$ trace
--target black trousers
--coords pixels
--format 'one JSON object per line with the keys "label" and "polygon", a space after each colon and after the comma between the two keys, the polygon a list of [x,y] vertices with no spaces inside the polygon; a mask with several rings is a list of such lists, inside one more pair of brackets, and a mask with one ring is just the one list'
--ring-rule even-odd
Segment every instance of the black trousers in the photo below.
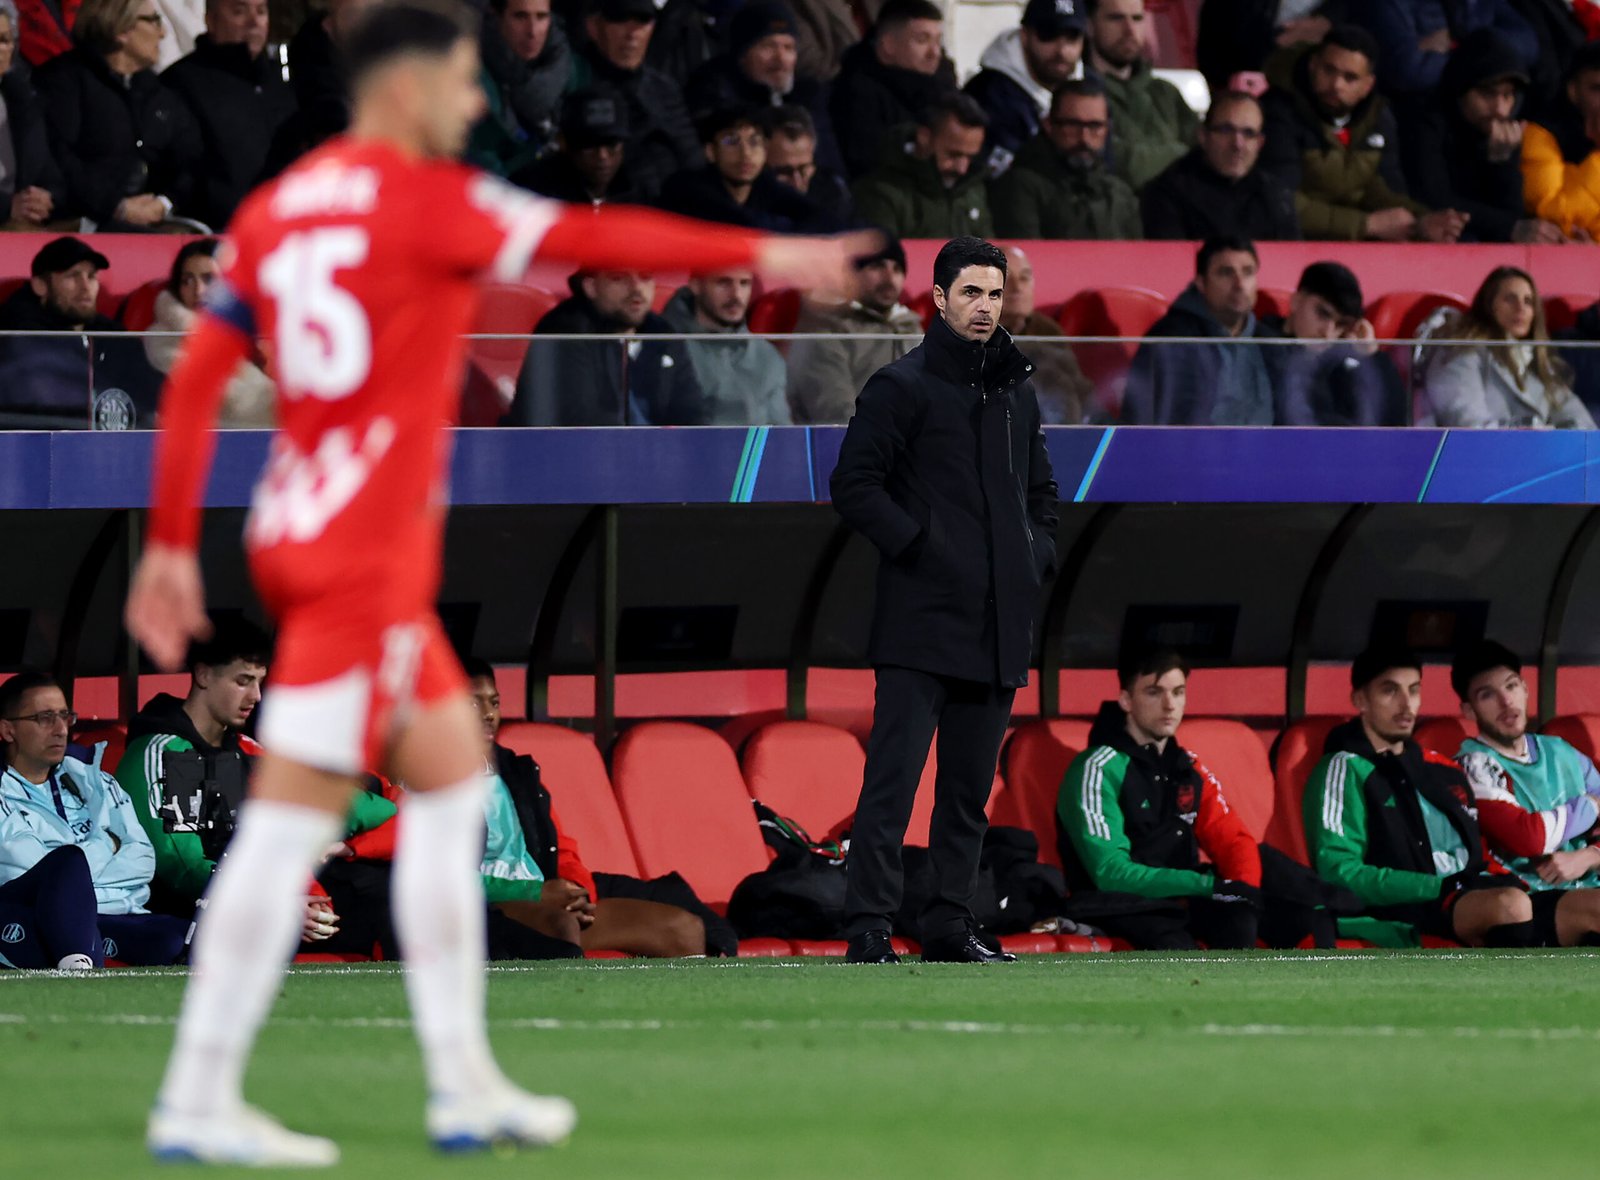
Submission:
{"label": "black trousers", "polygon": [[1015,691],[887,665],[876,670],[876,697],[862,790],[854,820],[847,862],[846,935],[851,936],[875,930],[889,931],[902,898],[904,882],[902,851],[918,785],[936,729],[938,734],[936,793],[930,831],[930,860],[933,872],[933,893],[919,924],[923,941],[965,933],[973,924],[970,909],[987,821],[985,810]]}

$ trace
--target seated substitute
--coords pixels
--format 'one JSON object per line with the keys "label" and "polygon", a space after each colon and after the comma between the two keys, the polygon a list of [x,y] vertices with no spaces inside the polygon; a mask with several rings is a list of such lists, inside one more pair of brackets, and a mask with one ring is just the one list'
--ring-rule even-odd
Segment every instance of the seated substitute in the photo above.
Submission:
{"label": "seated substitute", "polygon": [[1325,880],[1354,892],[1366,906],[1363,916],[1339,921],[1340,933],[1389,946],[1416,946],[1422,934],[1448,938],[1476,946],[1528,946],[1533,907],[1521,882],[1487,859],[1470,788],[1459,765],[1446,756],[1421,747],[1412,736],[1421,702],[1421,662],[1411,651],[1373,647],[1358,656],[1351,667],[1352,700],[1359,716],[1330,732],[1323,757],[1313,768],[1304,794],[1303,817],[1311,865]]}
{"label": "seated substitute", "polygon": [[770,341],[751,335],[747,322],[754,286],[754,273],[746,268],[692,275],[663,309],[663,318],[681,333],[701,335],[712,333],[728,337],[724,340],[691,339],[684,343],[707,404],[706,421],[717,425],[748,425],[789,424],[791,420],[786,395],[786,370],[783,357]]}
{"label": "seated substitute", "polygon": [[1466,739],[1457,755],[1476,799],[1480,826],[1492,851],[1530,890],[1534,944],[1544,946],[1600,946],[1600,790],[1600,774],[1593,761],[1560,738],[1528,732],[1528,691],[1517,656],[1498,642],[1484,641],[1458,653],[1452,667],[1452,685],[1461,699],[1463,714],[1477,721],[1478,737]]}
{"label": "seated substitute", "polygon": [[[1276,945],[1292,946],[1310,933],[1319,945],[1333,945],[1333,919],[1314,903],[1315,885],[1302,879],[1303,902],[1288,902],[1290,866],[1283,856],[1260,846],[1228,803],[1219,780],[1174,738],[1184,717],[1189,667],[1177,652],[1156,650],[1127,657],[1119,669],[1120,698],[1104,703],[1090,733],[1089,748],[1070,765],[1058,795],[1057,818],[1071,914],[1143,949],[1255,948],[1259,931]],[[1273,858],[1274,888],[1267,911],[1263,910],[1263,858]]]}
{"label": "seated substitute", "polygon": [[[77,847],[87,863],[93,888],[97,936],[90,954],[96,967],[109,957],[140,965],[172,964],[186,957],[189,920],[147,910],[156,856],[127,794],[110,774],[67,753],[69,732],[76,719],[60,686],[47,673],[24,669],[0,687],[0,740],[6,743],[6,769],[0,781],[0,884],[16,881],[59,849]],[[88,916],[78,912],[73,919],[80,925]]]}
{"label": "seated substitute", "polygon": [[[162,692],[150,700],[129,722],[127,747],[118,765],[117,777],[154,852],[153,904],[158,909],[187,917],[208,886],[216,865],[197,831],[167,831],[163,818],[163,779],[170,773],[172,757],[194,752],[201,756],[236,755],[245,778],[262,748],[245,733],[260,702],[270,660],[271,641],[264,631],[245,620],[214,618],[212,638],[194,645],[189,654],[190,685],[184,700]],[[386,880],[374,883],[370,874],[341,860],[330,860],[318,882],[309,882],[302,936],[308,950],[370,952],[375,942],[393,943],[389,934]],[[379,794],[361,790],[352,803],[345,839],[385,824],[395,813],[395,806]]]}
{"label": "seated substitute", "polygon": [[[737,940],[728,926],[671,878],[652,883],[614,874],[591,872],[584,864],[577,843],[561,829],[553,798],[534,760],[497,743],[501,703],[492,665],[471,657],[463,662],[483,728],[489,762],[498,777],[497,800],[490,810],[490,847],[500,852],[491,878],[491,863],[486,855],[485,883],[497,905],[490,921],[492,947],[498,930],[502,950],[543,951],[514,957],[572,957],[591,950],[611,950],[644,957],[678,957],[704,955],[711,937],[716,954],[735,954]],[[525,936],[527,929],[565,944],[566,949],[545,946]],[[694,904],[695,911],[660,900],[669,895]],[[542,883],[536,892],[528,884],[535,872]]]}

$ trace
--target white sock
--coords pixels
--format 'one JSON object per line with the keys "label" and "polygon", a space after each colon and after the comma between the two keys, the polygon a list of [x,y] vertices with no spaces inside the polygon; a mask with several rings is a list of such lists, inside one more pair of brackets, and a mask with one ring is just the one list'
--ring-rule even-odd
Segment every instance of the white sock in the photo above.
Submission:
{"label": "white sock", "polygon": [[324,850],[339,836],[341,818],[323,810],[266,800],[250,802],[242,809],[238,828],[208,890],[205,912],[198,928],[176,1041],[158,1103],[171,1112],[200,1115],[225,1111],[242,1103],[242,1078],[249,1051],[275,997],[286,966],[299,940],[308,884]]}
{"label": "white sock", "polygon": [[486,905],[480,875],[485,827],[486,776],[438,790],[410,794],[402,807],[392,883],[394,922],[406,968],[405,982],[423,1057],[431,1097],[479,1094],[502,1082],[488,1044],[485,1020]]}

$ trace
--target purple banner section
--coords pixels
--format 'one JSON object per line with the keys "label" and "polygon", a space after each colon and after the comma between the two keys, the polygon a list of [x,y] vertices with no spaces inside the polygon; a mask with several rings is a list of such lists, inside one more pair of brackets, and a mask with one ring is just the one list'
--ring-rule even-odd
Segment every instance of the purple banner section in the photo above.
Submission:
{"label": "purple banner section", "polygon": [[[1600,433],[1394,430],[1059,427],[1045,432],[1062,499],[1103,502],[1600,503]],[[456,433],[452,500],[463,505],[826,502],[843,427],[698,427],[462,430]],[[133,508],[148,505],[152,436],[146,433],[0,432],[0,509]],[[263,431],[222,432],[205,502],[212,508],[245,506],[272,437]]]}

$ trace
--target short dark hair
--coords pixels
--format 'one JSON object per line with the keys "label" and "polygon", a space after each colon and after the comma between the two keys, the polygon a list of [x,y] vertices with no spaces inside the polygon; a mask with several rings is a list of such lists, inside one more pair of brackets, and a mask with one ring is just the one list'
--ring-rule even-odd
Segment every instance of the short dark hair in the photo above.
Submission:
{"label": "short dark hair", "polygon": [[1048,112],[1053,116],[1058,106],[1064,99],[1073,97],[1082,98],[1106,97],[1106,91],[1102,82],[1095,78],[1087,77],[1070,80],[1059,85],[1052,94]]}
{"label": "short dark hair", "polygon": [[1206,275],[1210,263],[1217,254],[1225,252],[1245,252],[1259,260],[1256,247],[1251,240],[1239,235],[1215,235],[1204,240],[1196,255],[1196,276]]}
{"label": "short dark hair", "polygon": [[1214,115],[1220,108],[1243,104],[1253,105],[1259,112],[1263,109],[1260,100],[1254,95],[1242,90],[1226,90],[1213,96],[1204,119],[1204,125],[1210,126]]}
{"label": "short dark hair", "polygon": [[946,120],[953,121],[965,127],[987,129],[990,122],[989,115],[978,101],[962,91],[950,91],[933,100],[923,108],[917,120],[920,125],[934,131]]}
{"label": "short dark hair", "polygon": [[1191,664],[1177,649],[1161,647],[1146,647],[1125,651],[1119,659],[1117,672],[1120,689],[1130,691],[1140,678],[1153,675],[1159,678],[1174,670],[1181,671],[1186,680],[1191,672]]}
{"label": "short dark hair", "polygon": [[463,39],[476,39],[479,31],[469,15],[469,9],[457,0],[381,0],[358,18],[343,47],[343,57],[348,78],[353,87],[367,74],[399,57],[408,55],[445,56]]}
{"label": "short dark hair", "polygon": [[193,257],[215,257],[220,247],[220,239],[209,237],[187,242],[176,254],[170,271],[167,289],[175,298],[179,293],[185,264]]}
{"label": "short dark hair", "polygon": [[20,670],[0,687],[0,717],[9,719],[13,717],[27,693],[42,688],[61,688],[60,682],[51,674],[38,669],[25,668]]}
{"label": "short dark hair", "polygon": [[1419,656],[1411,649],[1396,645],[1374,645],[1367,648],[1356,657],[1351,666],[1351,690],[1363,689],[1387,670],[1398,668],[1412,669],[1421,672],[1423,665]]}
{"label": "short dark hair", "polygon": [[768,133],[763,119],[757,108],[743,103],[730,103],[715,108],[702,114],[697,123],[697,131],[702,144],[711,144],[722,134],[740,127],[749,126],[761,132],[764,137]]}
{"label": "short dark hair", "polygon": [[192,642],[187,653],[186,666],[192,676],[197,667],[224,667],[238,660],[265,667],[270,665],[272,653],[272,639],[264,629],[239,616],[225,615],[211,617],[212,633],[208,638]]}
{"label": "short dark hair", "polygon": [[1571,82],[1586,73],[1600,71],[1600,41],[1588,41],[1576,50],[1571,61],[1566,80]]}
{"label": "short dark hair", "polygon": [[930,0],[888,0],[880,10],[872,31],[874,37],[884,31],[903,26],[915,20],[930,20],[943,22],[945,18],[942,10]]}
{"label": "short dark hair", "polygon": [[1332,26],[1319,45],[1318,52],[1322,49],[1330,46],[1362,54],[1366,59],[1371,70],[1375,73],[1379,62],[1380,46],[1376,38],[1365,28],[1352,24],[1337,24]]}
{"label": "short dark hair", "polygon": [[461,661],[463,670],[468,680],[486,679],[498,683],[493,665],[487,660],[477,656],[463,655]]}
{"label": "short dark hair", "polygon": [[935,286],[947,292],[960,272],[968,266],[997,267],[1004,277],[1007,272],[1007,261],[1004,251],[984,239],[972,236],[963,236],[949,240],[939,251],[935,259],[933,269],[933,281]]}
{"label": "short dark hair", "polygon": [[1521,676],[1522,663],[1518,656],[1506,646],[1493,640],[1483,639],[1456,653],[1451,669],[1451,684],[1459,699],[1464,703],[1468,700],[1468,693],[1472,681],[1481,674],[1503,667]]}
{"label": "short dark hair", "polygon": [[764,128],[769,137],[780,134],[791,139],[806,137],[816,140],[817,134],[815,122],[809,110],[798,104],[788,103],[766,109],[763,118]]}

